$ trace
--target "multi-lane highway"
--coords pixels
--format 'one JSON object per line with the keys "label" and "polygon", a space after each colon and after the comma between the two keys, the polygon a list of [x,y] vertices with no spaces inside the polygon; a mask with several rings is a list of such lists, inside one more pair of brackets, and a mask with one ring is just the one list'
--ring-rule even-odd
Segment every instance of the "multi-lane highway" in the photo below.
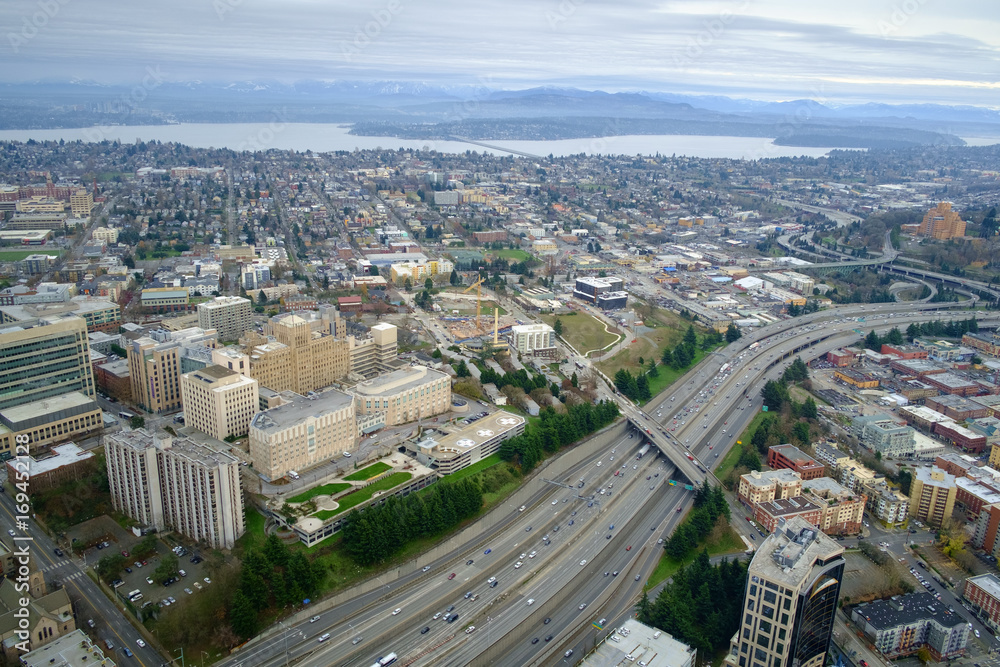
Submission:
{"label": "multi-lane highway", "polygon": [[[395,581],[390,588],[379,588],[324,613],[314,622],[304,620],[247,646],[226,664],[280,665],[290,659],[307,665],[364,664],[393,651],[411,664],[552,664],[571,649],[577,657],[591,645],[598,631],[590,624],[603,618],[613,622],[629,611],[660,555],[658,540],[669,535],[691,501],[691,493],[664,482],[675,475],[674,467],[654,450],[640,460],[635,458],[643,437],[618,426],[622,435],[559,474],[556,484],[542,484],[522,511],[512,506],[490,534],[459,545],[433,562]],[[644,408],[650,422],[711,469],[760,407],[759,388],[764,380],[778,377],[795,355],[812,356],[857,340],[856,321],[842,317],[840,310],[780,322],[723,349]],[[928,318],[899,303],[857,309],[881,330]],[[733,522],[753,544],[747,522]],[[441,619],[455,612],[460,616],[450,623]]]}

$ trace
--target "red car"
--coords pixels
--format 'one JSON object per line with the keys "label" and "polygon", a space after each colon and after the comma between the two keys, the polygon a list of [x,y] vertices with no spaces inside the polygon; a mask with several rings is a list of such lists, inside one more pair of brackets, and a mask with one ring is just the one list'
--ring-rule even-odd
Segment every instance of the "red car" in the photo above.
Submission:
{"label": "red car", "polygon": [[452,573],[448,576],[448,580],[450,580],[454,579],[456,575],[455,573]]}
{"label": "red car", "polygon": [[860,662],[861,667],[868,667],[868,664],[863,658]]}
{"label": "red car", "polygon": [[627,545],[626,551],[630,551],[632,547],[630,544],[628,547]]}
{"label": "red car", "polygon": [[121,552],[122,556],[127,558],[129,557],[129,553],[127,551],[123,550]]}

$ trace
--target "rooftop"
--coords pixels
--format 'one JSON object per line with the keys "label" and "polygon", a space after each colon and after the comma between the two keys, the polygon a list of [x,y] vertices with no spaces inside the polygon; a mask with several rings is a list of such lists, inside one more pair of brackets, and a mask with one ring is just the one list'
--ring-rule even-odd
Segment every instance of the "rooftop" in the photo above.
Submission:
{"label": "rooftop", "polygon": [[792,497],[794,498],[782,499],[777,499],[757,504],[761,509],[771,515],[780,517],[786,515],[819,510],[820,506],[812,502],[803,496]]}
{"label": "rooftop", "polygon": [[631,664],[626,658],[626,654],[631,655],[635,660],[658,667],[684,667],[694,663],[695,650],[666,633],[629,618],[620,626],[628,632],[627,636],[614,632],[610,635],[619,641],[610,639],[599,644],[581,663],[584,667],[615,667]]}
{"label": "rooftop", "polygon": [[450,433],[444,434],[438,441],[432,437],[427,437],[418,443],[418,447],[423,451],[439,456],[452,454],[459,455],[465,451],[478,446],[487,441],[505,432],[525,424],[525,419],[518,415],[500,410]]}
{"label": "rooftop", "polygon": [[19,663],[25,667],[77,667],[89,664],[99,665],[103,667],[115,667],[116,664],[110,656],[105,657],[101,649],[93,643],[82,630],[77,629],[25,654],[19,656]]}
{"label": "rooftop", "polygon": [[290,391],[280,392],[281,399],[287,401],[281,405],[256,414],[251,423],[252,427],[267,434],[283,430],[305,421],[311,417],[318,418],[329,412],[340,410],[352,404],[353,398],[349,395],[334,389],[330,389],[308,396],[302,396]]}
{"label": "rooftop", "polygon": [[949,612],[946,604],[939,602],[929,593],[919,592],[893,597],[887,600],[878,600],[868,603],[859,604],[856,608],[876,630],[893,628],[902,625],[911,625],[924,620],[932,619],[942,626],[949,628],[968,623],[967,619],[956,613]]}
{"label": "rooftop", "polygon": [[356,394],[367,396],[377,396],[386,394],[403,392],[441,379],[448,379],[448,374],[417,365],[407,367],[381,375],[375,378],[359,383],[350,390]]}
{"label": "rooftop", "polygon": [[74,443],[71,442],[51,448],[52,455],[47,457],[38,459],[32,458],[28,468],[29,475],[33,476],[47,473],[66,465],[70,465],[82,461],[94,458],[93,453],[84,450]]}
{"label": "rooftop", "polygon": [[790,588],[798,588],[811,574],[815,563],[820,560],[828,561],[843,554],[844,549],[835,541],[800,517],[796,516],[785,522],[779,522],[777,529],[767,537],[754,556],[749,570],[773,582],[782,582]]}
{"label": "rooftop", "polygon": [[748,483],[754,486],[762,487],[769,486],[775,482],[782,483],[787,483],[802,482],[800,474],[793,470],[785,468],[771,471],[753,471],[742,476]]}
{"label": "rooftop", "polygon": [[1000,600],[1000,580],[993,572],[967,578],[967,582],[971,583],[979,587],[987,594],[996,599]]}

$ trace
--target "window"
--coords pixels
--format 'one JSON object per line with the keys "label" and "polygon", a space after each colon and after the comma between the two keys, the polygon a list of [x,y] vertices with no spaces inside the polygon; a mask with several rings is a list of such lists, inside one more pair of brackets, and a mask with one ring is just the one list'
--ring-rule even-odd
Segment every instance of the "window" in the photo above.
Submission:
{"label": "window", "polygon": [[[761,611],[762,615],[769,619],[774,619],[774,609],[767,605],[762,605]],[[784,621],[783,624],[787,624]]]}
{"label": "window", "polygon": [[772,628],[771,623],[767,621],[761,621],[759,625],[759,629],[764,632],[770,633]]}
{"label": "window", "polygon": [[764,591],[764,599],[767,603],[771,604],[775,604],[777,599],[776,594],[770,590]]}

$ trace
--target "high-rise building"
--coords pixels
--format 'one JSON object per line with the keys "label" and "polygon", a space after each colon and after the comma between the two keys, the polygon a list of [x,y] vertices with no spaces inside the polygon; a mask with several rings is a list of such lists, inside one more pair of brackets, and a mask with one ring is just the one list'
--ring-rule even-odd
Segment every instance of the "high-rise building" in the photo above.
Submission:
{"label": "high-rise building", "polygon": [[250,455],[255,471],[271,480],[279,479],[291,470],[302,471],[356,448],[358,435],[354,399],[348,394],[331,389],[305,397],[289,391],[280,394],[281,404],[255,415],[248,431]]}
{"label": "high-rise building", "polygon": [[510,344],[513,349],[522,354],[545,356],[555,356],[556,350],[555,330],[548,325],[543,323],[519,325],[511,327],[509,338]]}
{"label": "high-rise building", "polygon": [[782,524],[762,544],[748,567],[748,579],[744,601],[744,615],[725,661],[730,667],[820,667],[824,665],[833,627],[845,567],[844,548],[798,516]]}
{"label": "high-rise building", "polygon": [[230,436],[242,436],[248,433],[250,421],[258,409],[258,384],[256,380],[222,366],[214,364],[181,376],[182,405],[184,410],[185,424],[217,439],[224,440]]}
{"label": "high-rise building", "polygon": [[350,390],[356,396],[357,414],[366,415],[382,412],[385,416],[385,425],[390,426],[430,417],[449,411],[451,402],[451,381],[447,374],[421,366],[411,366],[359,383]]}
{"label": "high-rise building", "polygon": [[398,364],[397,327],[386,323],[381,323],[371,327],[370,336],[365,338],[347,337],[350,363],[350,372],[367,377],[383,372],[395,370]]}
{"label": "high-rise building", "polygon": [[332,309],[325,309],[319,312],[310,311],[285,314],[272,318],[266,326],[264,334],[247,333],[240,341],[250,360],[250,376],[258,380],[259,384],[276,392],[289,391],[302,394],[326,387],[347,375],[350,370],[350,356],[347,339],[337,337],[338,318]]}
{"label": "high-rise building", "polygon": [[88,218],[91,214],[94,204],[93,195],[84,189],[80,189],[70,195],[70,204],[72,216],[76,218]]}
{"label": "high-rise building", "polygon": [[230,549],[245,530],[239,460],[227,452],[217,450],[187,438],[173,438],[164,434],[155,436],[144,429],[122,431],[105,437],[104,442],[110,489],[114,507],[137,521],[160,530],[170,527],[193,540],[204,542],[213,548]]}
{"label": "high-rise building", "polygon": [[252,312],[252,303],[246,298],[230,296],[219,296],[207,302],[202,303],[197,306],[198,326],[204,329],[216,329],[219,339],[223,341],[235,341],[253,328]]}
{"label": "high-rise building", "polygon": [[958,214],[952,211],[950,202],[941,202],[935,208],[928,210],[917,231],[917,235],[942,240],[965,236],[966,222],[962,220]]}
{"label": "high-rise building", "polygon": [[[215,331],[193,327],[179,331],[159,330],[129,342],[127,349],[132,396],[135,404],[149,412],[156,413],[180,410],[182,402],[180,382],[182,373],[188,371],[184,366],[184,358],[189,354],[190,348],[201,348],[200,353],[216,347],[217,335]],[[206,364],[199,362],[193,370]]]}
{"label": "high-rise building", "polygon": [[924,466],[916,469],[911,482],[909,505],[910,516],[934,526],[939,526],[947,519],[951,517],[957,492],[957,486],[955,477],[934,466]]}
{"label": "high-rise building", "polygon": [[89,351],[87,326],[83,318],[71,316],[38,319],[32,323],[0,327],[0,409],[23,405],[42,399],[56,397],[71,392],[79,392],[93,400],[96,395]]}

